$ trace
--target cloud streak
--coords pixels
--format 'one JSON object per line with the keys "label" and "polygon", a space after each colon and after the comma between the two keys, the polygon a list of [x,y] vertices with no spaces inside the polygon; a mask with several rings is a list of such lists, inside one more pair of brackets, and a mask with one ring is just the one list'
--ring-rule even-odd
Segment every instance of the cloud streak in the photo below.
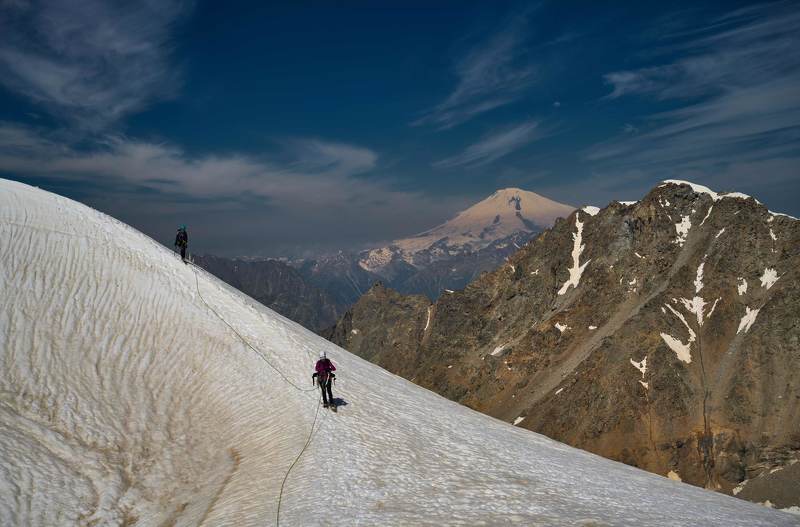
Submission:
{"label": "cloud streak", "polygon": [[599,163],[611,163],[624,168],[655,168],[668,166],[674,169],[705,168],[722,163],[743,162],[787,156],[797,158],[800,135],[800,56],[795,52],[800,46],[800,11],[792,4],[770,4],[738,10],[714,21],[711,26],[695,30],[696,38],[668,48],[678,57],[669,62],[633,70],[608,73],[604,79],[613,89],[606,99],[613,100],[636,96],[680,104],[677,108],[647,115],[636,126],[639,133],[616,138],[595,145],[586,152],[587,159]]}
{"label": "cloud streak", "polygon": [[526,58],[524,45],[526,38],[526,15],[522,15],[500,31],[465,55],[455,64],[455,73],[459,81],[455,88],[446,99],[429,110],[423,116],[412,123],[413,126],[429,125],[441,130],[453,128],[479,115],[518,100],[536,80],[536,69]]}
{"label": "cloud streak", "polygon": [[34,2],[0,3],[0,27],[4,35],[0,43],[0,81],[7,88],[46,108],[52,115],[92,130],[102,129],[157,100],[170,97],[176,92],[180,82],[176,68],[169,62],[171,30],[186,10],[186,4],[178,1],[109,3],[96,0],[77,0],[68,2]]}
{"label": "cloud streak", "polygon": [[487,135],[477,142],[467,147],[460,154],[432,163],[435,168],[446,168],[486,165],[506,156],[532,142],[545,136],[537,121],[528,121]]}
{"label": "cloud streak", "polygon": [[[297,199],[301,194],[306,202],[318,199],[326,203],[344,198],[342,189],[351,177],[367,172],[375,167],[378,157],[373,151],[362,147],[313,139],[292,140],[286,154],[290,159],[280,162],[238,154],[191,157],[177,146],[134,140],[118,136],[105,137],[92,151],[78,150],[48,138],[34,129],[6,123],[0,125],[0,172],[19,174],[36,174],[53,178],[76,181],[102,181],[106,184],[123,183],[156,192],[169,193],[195,198],[235,199],[244,195],[279,201]],[[309,188],[315,189],[315,193],[308,193]]]}
{"label": "cloud streak", "polygon": [[379,155],[365,147],[313,138],[284,141],[282,150],[271,157],[237,154],[192,156],[176,145],[142,141],[120,136],[106,136],[90,150],[65,145],[56,133],[10,123],[0,123],[0,175],[60,189],[80,189],[80,200],[132,224],[167,244],[175,222],[186,223],[203,233],[196,238],[195,249],[233,255],[242,254],[284,256],[311,250],[335,250],[360,246],[364,243],[410,235],[440,222],[465,205],[464,198],[428,196],[418,192],[397,191],[386,178],[379,181],[366,176],[378,166]]}

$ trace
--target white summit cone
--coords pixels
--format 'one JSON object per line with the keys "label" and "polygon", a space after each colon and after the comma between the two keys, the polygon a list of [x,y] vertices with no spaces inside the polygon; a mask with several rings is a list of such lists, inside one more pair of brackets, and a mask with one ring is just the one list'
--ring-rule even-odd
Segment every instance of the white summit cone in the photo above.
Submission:
{"label": "white summit cone", "polygon": [[515,188],[505,188],[497,191],[487,198],[461,212],[445,223],[412,237],[392,242],[405,252],[415,252],[429,247],[434,243],[446,237],[450,246],[466,246],[473,250],[487,246],[493,241],[505,238],[517,232],[526,232],[550,227],[557,217],[566,217],[573,211],[574,207],[553,201],[536,193]]}
{"label": "white summit cone", "polygon": [[[388,373],[340,349],[180,260],[170,251],[129,227],[75,202],[15,182],[0,181],[0,525],[275,525],[280,497],[281,525],[570,525],[595,523],[613,525],[797,525],[796,517],[682,484],[591,455],[469,410]],[[317,392],[311,389],[311,365],[322,349],[338,365],[339,378],[334,394],[347,402],[336,415],[319,409]],[[242,338],[253,344],[263,357],[245,345]]]}

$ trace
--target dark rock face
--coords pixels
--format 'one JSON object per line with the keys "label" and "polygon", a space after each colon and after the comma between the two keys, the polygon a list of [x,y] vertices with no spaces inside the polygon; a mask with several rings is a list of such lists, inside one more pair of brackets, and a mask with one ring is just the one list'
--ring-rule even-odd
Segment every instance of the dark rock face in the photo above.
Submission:
{"label": "dark rock face", "polygon": [[793,467],[771,474],[777,483],[772,494],[765,479],[774,468],[787,467],[800,458],[800,221],[770,213],[753,199],[713,196],[682,184],[664,184],[631,206],[615,202],[594,215],[580,209],[537,237],[494,272],[484,274],[460,291],[444,294],[430,306],[421,297],[405,298],[382,287],[373,289],[352,308],[327,336],[338,344],[443,395],[478,410],[601,455],[697,485],[745,497],[782,506],[800,505],[800,479]]}
{"label": "dark rock face", "polygon": [[[431,257],[428,264],[420,268],[415,268],[413,273],[401,280],[387,280],[388,285],[400,292],[407,294],[420,294],[434,300],[448,290],[463,289],[469,283],[485,272],[492,271],[502,264],[507,258],[518,250],[536,235],[531,232],[518,232],[509,237],[498,240],[479,250],[458,252],[438,258]],[[418,255],[419,260],[423,259]]]}
{"label": "dark rock face", "polygon": [[308,282],[297,270],[277,260],[251,260],[223,258],[209,255],[195,256],[194,262],[227,283],[281,314],[314,331],[324,327],[329,327],[345,309],[345,305],[338,303],[330,294]]}
{"label": "dark rock face", "polygon": [[307,281],[324,290],[333,297],[339,305],[350,306],[360,298],[372,285],[381,280],[380,276],[361,268],[358,264],[358,257],[351,253],[341,252],[336,254],[324,256],[314,259],[305,259],[291,263]]}
{"label": "dark rock face", "polygon": [[[335,342],[348,341],[355,347],[362,349],[361,357],[381,365],[392,371],[410,378],[414,373],[418,359],[417,354],[428,318],[430,301],[422,295],[405,296],[385,287],[382,283],[377,283],[335,326],[321,333],[324,337]],[[354,325],[352,320],[368,321],[370,323]],[[378,345],[360,346],[362,342]]]}

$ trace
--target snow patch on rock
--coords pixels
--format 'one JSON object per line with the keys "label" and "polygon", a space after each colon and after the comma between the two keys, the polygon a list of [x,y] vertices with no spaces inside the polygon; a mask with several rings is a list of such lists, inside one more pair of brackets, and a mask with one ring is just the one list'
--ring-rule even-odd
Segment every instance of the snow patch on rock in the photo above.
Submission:
{"label": "snow patch on rock", "polygon": [[703,279],[703,274],[704,266],[705,262],[702,262],[698,267],[696,274],[696,278],[694,282],[695,288],[695,293],[699,293],[702,289],[704,287],[702,279]]}
{"label": "snow patch on rock", "polygon": [[746,479],[740,483],[732,490],[732,494],[735,496],[743,490],[746,485],[746,484],[750,481]]}
{"label": "snow patch on rock", "polygon": [[701,226],[703,225],[710,215],[713,209],[714,205],[712,204],[709,208],[707,213],[706,215],[701,222],[700,225]]}
{"label": "snow patch on rock", "polygon": [[[684,325],[688,329],[689,337],[686,343],[668,334],[662,332],[660,335],[664,341],[676,355],[678,359],[686,363],[691,363],[691,344],[696,341],[696,334],[686,320],[684,316],[667,303],[665,307],[671,311]],[[680,299],[684,301],[687,299]]]}
{"label": "snow patch on rock", "polygon": [[747,199],[752,199],[751,196],[739,192],[723,193],[717,193],[705,186],[682,180],[664,180],[662,185],[658,186],[661,188],[670,184],[679,185],[689,185],[695,193],[709,195],[715,202],[726,198]]}
{"label": "snow patch on rock", "polygon": [[746,334],[755,321],[760,309],[756,309],[752,310],[746,306],[746,311],[745,315],[741,318],[740,323],[737,330],[738,335],[743,329]]}
{"label": "snow patch on rock", "polygon": [[748,285],[747,280],[742,277],[740,277],[736,280],[738,281],[737,285],[737,289],[739,296],[741,296],[747,292]]}
{"label": "snow patch on rock", "polygon": [[584,206],[581,210],[585,212],[591,216],[595,216],[600,212],[600,208],[595,206]]}
{"label": "snow patch on rock", "polygon": [[567,330],[571,328],[570,327],[566,325],[559,323],[555,323],[554,327],[559,330],[562,334]]}
{"label": "snow patch on rock", "polygon": [[645,376],[647,369],[647,357],[645,356],[641,361],[637,362],[632,359],[629,359],[631,364],[638,370],[641,372],[643,378]]}
{"label": "snow patch on rock", "polygon": [[771,216],[770,220],[768,220],[769,222],[773,221],[775,217],[785,217],[792,220],[798,221],[798,218],[791,216],[787,214],[774,212],[775,211],[768,211],[768,212]]}
{"label": "snow patch on rock", "polygon": [[497,356],[501,354],[505,349],[506,344],[502,344],[504,345],[497,346],[491,353],[492,356]]}
{"label": "snow patch on rock", "polygon": [[522,421],[526,418],[522,416],[518,416],[514,421],[513,423],[515,426],[522,422]]}
{"label": "snow patch on rock", "polygon": [[558,292],[558,296],[566,293],[570,286],[577,288],[580,282],[580,279],[586,267],[592,260],[588,260],[580,266],[579,259],[585,248],[585,244],[582,244],[582,238],[583,224],[576,213],[575,221],[576,227],[576,231],[573,235],[573,248],[572,252],[573,266],[568,269],[570,276],[568,280],[564,283]]}
{"label": "snow patch on rock", "polygon": [[779,278],[776,270],[771,268],[766,268],[763,274],[760,278],[761,286],[766,288],[768,290],[772,287]]}
{"label": "snow patch on rock", "polygon": [[675,224],[675,228],[677,233],[677,237],[673,242],[677,244],[682,248],[687,238],[689,232],[692,226],[690,219],[690,216],[687,215],[682,217],[681,221]]}

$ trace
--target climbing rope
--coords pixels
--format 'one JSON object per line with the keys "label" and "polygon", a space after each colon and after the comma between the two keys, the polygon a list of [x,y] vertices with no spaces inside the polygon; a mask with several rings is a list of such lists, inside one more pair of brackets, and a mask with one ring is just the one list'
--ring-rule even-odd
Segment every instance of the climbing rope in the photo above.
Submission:
{"label": "climbing rope", "polygon": [[[289,379],[284,373],[268,360],[264,354],[254,346],[245,338],[230,324],[205,300],[200,291],[199,284],[198,273],[196,269],[196,265],[192,263],[195,276],[197,294],[206,307],[212,312],[227,326],[238,336],[240,340],[276,372],[290,385],[301,392],[307,392],[317,390],[316,386],[309,389],[300,387]],[[322,399],[318,397],[316,409],[310,432],[304,445],[288,469],[281,484],[277,505],[276,518],[276,527],[280,526],[280,510],[282,502],[282,498],[285,485],[292,470],[304,453],[311,442],[314,435],[315,431],[319,429],[316,425],[318,418]]]}
{"label": "climbing rope", "polygon": [[287,471],[281,484],[278,501],[276,516],[276,527],[279,527],[280,523],[280,510],[284,488],[286,482],[291,471],[299,460],[312,440],[315,430],[315,426],[319,412],[321,402],[319,399],[317,406],[314,419],[312,423],[311,431],[304,446]]}
{"label": "climbing rope", "polygon": [[283,380],[296,389],[301,392],[308,392],[316,390],[316,387],[308,388],[302,388],[289,379],[284,373],[271,362],[266,357],[262,352],[255,347],[230,324],[211,306],[205,300],[200,291],[197,271],[195,270],[196,289],[199,297],[206,306],[211,311],[227,326],[238,336],[240,340],[277,373],[278,373]]}

